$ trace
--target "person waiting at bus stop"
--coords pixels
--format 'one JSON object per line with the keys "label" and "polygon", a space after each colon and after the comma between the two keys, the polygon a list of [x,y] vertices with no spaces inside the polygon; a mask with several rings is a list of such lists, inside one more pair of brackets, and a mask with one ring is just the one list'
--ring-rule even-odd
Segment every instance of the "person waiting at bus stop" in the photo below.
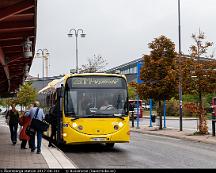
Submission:
{"label": "person waiting at bus stop", "polygon": [[[39,108],[40,103],[37,101],[34,102],[34,106],[32,109],[31,107],[30,114],[31,119],[35,118],[41,121],[45,118],[45,116],[43,110],[44,109]],[[42,135],[42,130],[38,129],[35,129],[35,130],[37,134],[37,154],[40,154],[41,153],[41,149]],[[36,148],[35,145],[35,135],[31,137],[30,138],[30,142],[29,140],[31,148],[31,152],[34,152]]]}
{"label": "person waiting at bus stop", "polygon": [[8,111],[6,115],[6,119],[9,119],[9,125],[11,137],[11,142],[12,140],[13,145],[15,145],[17,141],[17,131],[19,119],[19,113],[16,109],[15,106],[17,105],[13,104],[11,106],[12,109]]}
{"label": "person waiting at bus stop", "polygon": [[58,107],[57,102],[56,100],[54,106],[50,108],[49,114],[50,118],[51,130],[51,135],[49,139],[49,142],[48,147],[52,147],[54,142],[56,139],[57,121],[58,123],[57,116],[58,115],[57,111]]}

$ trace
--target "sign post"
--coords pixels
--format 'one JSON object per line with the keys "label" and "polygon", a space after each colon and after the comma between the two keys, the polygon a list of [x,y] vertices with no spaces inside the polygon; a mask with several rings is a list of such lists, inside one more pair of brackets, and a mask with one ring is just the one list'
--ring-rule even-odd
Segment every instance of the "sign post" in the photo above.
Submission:
{"label": "sign post", "polygon": [[150,126],[148,127],[152,127],[152,98],[150,98]]}
{"label": "sign post", "polygon": [[[136,106],[137,104],[137,128],[141,128],[139,126],[139,117],[141,112],[140,108],[141,110],[139,103],[139,96],[138,93],[136,98],[137,100]],[[140,72],[142,64],[143,63],[138,62],[137,65],[137,84],[141,84],[143,82],[140,78]]]}

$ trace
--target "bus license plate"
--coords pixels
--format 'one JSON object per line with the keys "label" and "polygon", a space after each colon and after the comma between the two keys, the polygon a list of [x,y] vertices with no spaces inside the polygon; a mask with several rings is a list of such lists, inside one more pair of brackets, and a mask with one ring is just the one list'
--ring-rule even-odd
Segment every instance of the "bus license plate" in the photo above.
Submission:
{"label": "bus license plate", "polygon": [[93,141],[106,141],[106,138],[92,138]]}

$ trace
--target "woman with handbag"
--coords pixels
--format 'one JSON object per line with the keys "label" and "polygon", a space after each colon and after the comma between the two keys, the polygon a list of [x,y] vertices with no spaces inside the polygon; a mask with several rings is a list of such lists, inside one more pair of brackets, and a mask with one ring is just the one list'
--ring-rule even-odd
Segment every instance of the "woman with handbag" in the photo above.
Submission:
{"label": "woman with handbag", "polygon": [[[19,118],[19,124],[22,126],[21,131],[19,137],[19,138],[22,142],[21,143],[21,149],[27,149],[26,147],[27,141],[31,140],[30,139],[30,138],[26,133],[26,128],[30,125],[31,121],[31,117],[29,115],[29,111],[32,106],[33,105],[29,105],[23,116]],[[31,149],[30,143],[29,146]]]}
{"label": "woman with handbag", "polygon": [[[33,121],[33,119],[37,119],[38,120],[43,121],[43,120],[45,117],[44,113],[42,108],[39,108],[40,103],[37,101],[35,101],[33,105],[34,107],[30,109],[31,125]],[[41,153],[41,149],[42,135],[42,131],[43,133],[42,129],[36,128],[38,129],[35,129],[36,134],[37,132],[37,154],[40,154]],[[31,147],[31,152],[34,152],[36,148],[35,145],[35,135],[34,135],[30,137],[30,142],[29,140]]]}

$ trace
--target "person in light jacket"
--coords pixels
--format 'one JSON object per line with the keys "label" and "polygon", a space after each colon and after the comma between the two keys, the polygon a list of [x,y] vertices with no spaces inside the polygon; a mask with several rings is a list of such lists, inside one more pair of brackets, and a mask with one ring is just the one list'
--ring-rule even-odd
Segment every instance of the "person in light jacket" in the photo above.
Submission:
{"label": "person in light jacket", "polygon": [[[36,118],[37,119],[41,121],[45,118],[45,115],[42,108],[39,108],[40,104],[38,101],[35,101],[33,105],[34,107],[30,109],[30,116],[32,120],[35,116]],[[35,130],[37,134],[37,154],[40,154],[41,153],[41,149],[42,135],[42,130],[36,129]],[[29,140],[31,148],[31,152],[34,152],[36,148],[35,145],[35,136],[31,137],[30,138],[30,142]]]}

